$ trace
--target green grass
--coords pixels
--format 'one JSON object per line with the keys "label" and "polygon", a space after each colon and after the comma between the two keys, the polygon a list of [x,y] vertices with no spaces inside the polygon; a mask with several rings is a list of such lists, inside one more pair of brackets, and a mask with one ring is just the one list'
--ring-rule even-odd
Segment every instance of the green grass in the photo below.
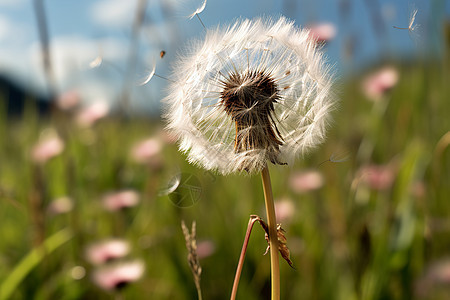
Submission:
{"label": "green grass", "polygon": [[[108,299],[116,295],[101,290],[93,284],[90,277],[94,267],[85,260],[84,251],[88,244],[109,237],[122,237],[131,243],[132,250],[128,258],[145,260],[146,272],[142,279],[120,291],[126,299],[195,299],[197,294],[187,260],[187,254],[180,224],[182,219],[189,225],[196,219],[198,240],[211,240],[215,245],[215,253],[201,260],[203,299],[225,299],[229,297],[240,251],[250,213],[265,217],[263,193],[259,176],[220,176],[189,165],[173,144],[165,144],[162,151],[162,168],[154,169],[133,162],[128,155],[134,142],[156,135],[163,125],[155,121],[106,119],[89,129],[80,129],[67,117],[56,113],[48,118],[39,118],[32,107],[27,107],[22,118],[16,120],[6,119],[3,107],[0,114],[0,286],[9,285],[1,293],[11,293],[13,299]],[[281,260],[282,299],[446,299],[450,294],[449,286],[427,277],[433,264],[447,258],[450,245],[450,157],[448,144],[441,140],[450,128],[450,114],[448,65],[399,66],[400,81],[384,100],[385,112],[361,95],[359,80],[351,80],[342,84],[339,94],[341,102],[327,140],[318,150],[290,167],[270,166],[275,198],[289,197],[294,201],[296,209],[292,220],[284,224],[295,270]],[[266,246],[263,230],[255,226],[250,242],[238,293],[238,299],[268,299],[270,286],[270,256],[263,256]],[[201,184],[202,193],[195,205],[183,208],[175,206],[168,195],[158,197],[158,192],[179,172],[194,174]],[[324,176],[325,184],[321,189],[299,195],[290,190],[289,178],[294,171],[314,168],[341,149],[348,149],[350,159],[340,163],[326,163],[317,168]],[[45,128],[56,129],[67,145],[62,154],[41,166],[31,163],[29,152]],[[392,165],[395,169],[395,180],[389,189],[378,191],[356,181],[359,169],[366,164]],[[141,194],[141,201],[138,206],[117,212],[104,211],[99,200],[107,191],[133,188]],[[50,215],[45,210],[51,200],[66,195],[74,200],[74,208],[68,214]],[[75,280],[70,273],[76,265],[86,269],[86,276]],[[44,242],[47,252],[40,252],[38,242]],[[415,193],[414,188],[419,183],[423,188],[422,193]],[[68,234],[55,241],[61,232]]]}

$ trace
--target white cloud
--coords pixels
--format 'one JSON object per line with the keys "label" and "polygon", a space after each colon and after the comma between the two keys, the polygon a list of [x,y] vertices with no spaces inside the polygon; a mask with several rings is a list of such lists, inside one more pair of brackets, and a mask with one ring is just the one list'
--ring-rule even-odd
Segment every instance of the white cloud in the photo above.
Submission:
{"label": "white cloud", "polygon": [[26,1],[22,0],[0,0],[0,6],[14,7],[18,7],[22,5]]}
{"label": "white cloud", "polygon": [[[90,64],[97,56],[101,55],[104,60],[115,61],[123,59],[125,55],[124,49],[127,47],[120,40],[110,39],[103,39],[99,40],[89,39],[78,36],[62,36],[51,39],[51,58],[55,75],[59,83],[63,84],[72,79],[76,74],[88,70]],[[37,42],[30,47],[29,55],[31,59],[33,67],[37,70],[42,70],[41,53],[39,42]]]}
{"label": "white cloud", "polygon": [[[126,59],[126,41],[114,39],[90,39],[81,37],[66,36],[53,38],[51,42],[51,59],[57,83],[57,89],[62,92],[67,89],[77,89],[87,102],[100,98],[108,99],[112,103],[117,95],[117,91],[121,88],[120,81],[122,75],[112,68],[106,67],[95,69],[89,69],[89,63],[101,54],[105,63],[119,64]],[[42,63],[40,45],[37,41],[26,47],[0,47],[0,73],[8,76],[21,84],[26,88],[42,94],[47,94],[46,83]]]}
{"label": "white cloud", "polygon": [[12,29],[12,27],[8,19],[0,15],[0,41],[2,41],[6,39],[10,36],[10,32]]}
{"label": "white cloud", "polygon": [[135,14],[137,2],[136,0],[101,0],[103,1],[93,3],[90,9],[90,15],[94,22],[100,25],[108,27],[116,27],[131,26]]}
{"label": "white cloud", "polygon": [[12,44],[16,45],[23,42],[24,40],[28,38],[27,29],[26,31],[25,24],[18,22],[14,22],[8,17],[0,14],[0,42],[2,42],[2,46],[3,48],[8,45]]}

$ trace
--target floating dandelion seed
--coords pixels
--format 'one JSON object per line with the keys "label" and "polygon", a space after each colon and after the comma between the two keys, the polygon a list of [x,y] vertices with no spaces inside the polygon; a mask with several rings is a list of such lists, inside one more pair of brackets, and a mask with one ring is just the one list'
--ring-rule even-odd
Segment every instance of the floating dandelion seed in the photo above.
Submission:
{"label": "floating dandelion seed", "polygon": [[413,7],[411,10],[411,11],[409,19],[409,23],[408,27],[401,27],[393,26],[393,28],[403,30],[408,30],[408,32],[413,41],[417,42],[420,35],[419,30],[420,32],[420,25],[418,24],[414,24],[415,22],[416,16],[418,12],[418,10],[417,9]]}
{"label": "floating dandelion seed", "polygon": [[418,11],[417,9],[414,9],[411,14],[410,18],[409,25],[407,28],[394,26],[393,27],[397,29],[407,30],[411,32],[418,28],[418,24],[414,25],[414,20],[415,22],[416,15]]}
{"label": "floating dandelion seed", "polygon": [[337,163],[344,162],[348,160],[349,160],[350,157],[348,153],[332,153],[329,159],[330,162]]}
{"label": "floating dandelion seed", "polygon": [[204,10],[206,6],[207,0],[204,0],[202,4],[194,13],[189,16],[188,15],[189,19],[192,19],[195,15],[199,21],[204,29],[206,30],[206,27],[201,19],[199,15]]}
{"label": "floating dandelion seed", "polygon": [[92,69],[98,67],[102,64],[103,60],[103,59],[100,55],[98,56],[93,60],[89,63],[89,67]]}
{"label": "floating dandelion seed", "polygon": [[204,0],[202,4],[195,12],[190,15],[189,14],[189,19],[191,19],[195,16],[199,14],[204,10],[206,6],[207,0]]}
{"label": "floating dandelion seed", "polygon": [[339,163],[347,161],[350,158],[348,153],[332,153],[328,159],[320,163],[317,167],[318,168],[327,162],[335,163]]}
{"label": "floating dandelion seed", "polygon": [[170,194],[176,191],[176,190],[179,186],[181,182],[181,173],[178,173],[170,179],[166,187],[162,189],[158,192],[158,196],[165,196]]}
{"label": "floating dandelion seed", "polygon": [[153,68],[152,69],[146,77],[145,80],[139,83],[138,86],[142,86],[148,83],[153,77],[155,74],[156,64],[154,61],[153,66]]}
{"label": "floating dandelion seed", "polygon": [[328,67],[325,66],[323,56],[306,30],[297,29],[292,22],[282,17],[277,21],[257,19],[253,20],[242,20],[227,28],[207,31],[205,41],[197,44],[192,53],[180,58],[175,68],[169,94],[165,99],[167,106],[165,116],[168,120],[168,127],[180,140],[180,150],[188,153],[189,161],[200,165],[209,170],[216,170],[223,174],[244,170],[250,173],[261,171],[269,161],[275,164],[291,164],[295,158],[315,147],[323,141],[330,113],[335,103],[331,90],[332,82]]}

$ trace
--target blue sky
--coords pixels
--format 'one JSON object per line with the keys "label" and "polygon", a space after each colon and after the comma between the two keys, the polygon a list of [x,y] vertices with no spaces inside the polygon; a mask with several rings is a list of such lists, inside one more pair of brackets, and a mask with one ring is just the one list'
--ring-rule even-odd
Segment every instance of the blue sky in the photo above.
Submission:
{"label": "blue sky", "polygon": [[[200,16],[207,27],[214,27],[228,24],[237,18],[252,18],[262,16],[276,17],[284,15],[294,20],[298,26],[303,27],[313,23],[328,22],[336,24],[338,35],[324,47],[329,60],[339,74],[346,74],[377,61],[382,57],[394,59],[429,51],[439,54],[440,25],[444,19],[450,16],[450,1],[442,0],[421,1],[399,0],[301,0],[209,0]],[[130,30],[136,10],[137,0],[44,0],[51,42],[52,59],[57,79],[57,89],[61,92],[72,89],[81,89],[84,101],[89,102],[99,98],[114,103],[117,99],[126,73],[126,65],[130,40]],[[140,82],[156,62],[156,73],[168,77],[170,63],[191,38],[201,39],[204,34],[204,29],[196,18],[191,20],[187,18],[204,0],[148,0],[146,12],[146,24],[140,29],[138,64],[131,77],[131,82]],[[45,93],[45,82],[39,57],[39,43],[32,0],[0,0],[0,73],[5,74],[29,88]],[[132,93],[134,110],[153,109],[164,94],[165,81],[154,77],[150,83],[142,87],[133,86]],[[415,7],[418,11],[416,22],[420,26],[415,35],[410,35],[407,30],[395,30],[392,26],[408,27],[408,18]],[[88,64],[100,54],[104,62],[100,68],[90,69]],[[374,18],[378,18],[381,27],[378,36],[374,28]],[[349,57],[346,50],[351,40],[353,44],[353,53]],[[168,54],[161,60],[158,53],[164,49]]]}

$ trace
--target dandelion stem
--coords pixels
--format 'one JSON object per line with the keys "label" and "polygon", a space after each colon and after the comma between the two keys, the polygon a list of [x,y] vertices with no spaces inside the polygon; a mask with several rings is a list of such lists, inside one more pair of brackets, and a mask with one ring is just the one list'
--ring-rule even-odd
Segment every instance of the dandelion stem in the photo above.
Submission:
{"label": "dandelion stem", "polygon": [[278,241],[277,236],[275,210],[272,191],[269,171],[267,165],[266,165],[261,173],[262,177],[265,200],[266,210],[268,222],[269,232],[270,258],[271,256],[271,300],[280,300],[280,275],[279,268],[278,245]]}

